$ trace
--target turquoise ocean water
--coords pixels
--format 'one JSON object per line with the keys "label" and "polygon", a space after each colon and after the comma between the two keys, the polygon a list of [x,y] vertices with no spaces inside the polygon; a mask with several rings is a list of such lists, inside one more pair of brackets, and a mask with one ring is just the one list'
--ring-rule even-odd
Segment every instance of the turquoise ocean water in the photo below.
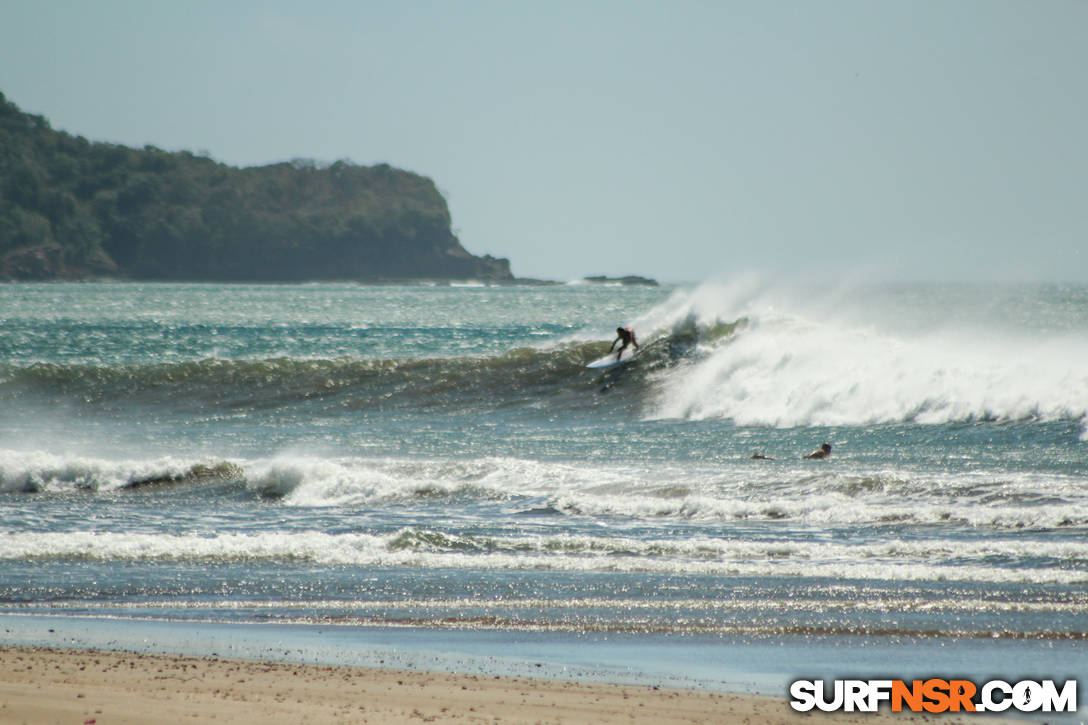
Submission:
{"label": "turquoise ocean water", "polygon": [[[1052,651],[1055,670],[1088,673],[1088,288],[1082,286],[775,286],[744,280],[664,287],[419,285],[16,284],[0,286],[0,613],[150,621],[340,625],[658,637],[768,641],[860,636],[869,642],[961,642],[972,651]],[[583,366],[605,352],[617,324],[633,325],[646,350],[633,364],[601,374]],[[826,440],[834,449],[826,461],[801,458]]]}

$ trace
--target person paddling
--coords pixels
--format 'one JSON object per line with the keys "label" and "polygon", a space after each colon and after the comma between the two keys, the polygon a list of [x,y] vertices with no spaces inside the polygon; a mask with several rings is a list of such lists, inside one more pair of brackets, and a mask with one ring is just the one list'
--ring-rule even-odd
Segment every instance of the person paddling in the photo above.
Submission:
{"label": "person paddling", "polygon": [[620,359],[624,351],[628,346],[633,344],[636,350],[640,349],[634,332],[631,327],[617,327],[617,338],[613,341],[609,351],[610,352],[614,349],[617,343],[622,343],[617,353],[616,361]]}
{"label": "person paddling", "polygon": [[824,442],[820,448],[804,456],[807,459],[822,459],[830,456],[832,447],[830,443]]}

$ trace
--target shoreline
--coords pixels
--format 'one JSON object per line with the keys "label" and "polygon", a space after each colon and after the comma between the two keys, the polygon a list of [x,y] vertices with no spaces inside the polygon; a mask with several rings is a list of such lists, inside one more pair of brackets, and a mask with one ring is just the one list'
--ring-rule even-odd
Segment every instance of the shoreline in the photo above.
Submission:
{"label": "shoreline", "polygon": [[[933,717],[890,712],[866,713],[803,714],[792,711],[785,697],[513,677],[293,663],[91,649],[65,649],[0,645],[0,723],[76,722],[127,725],[147,722],[149,716],[162,725],[208,721],[251,722],[284,725],[306,722],[353,722],[398,725],[410,723],[563,723],[567,725],[609,725],[613,723],[716,723],[723,725],[747,723],[786,724],[801,720],[831,723],[928,722]],[[968,722],[968,717],[941,718],[943,722]],[[1001,722],[986,716],[985,723]]]}
{"label": "shoreline", "polygon": [[[216,721],[282,723],[321,722],[421,723],[556,723],[593,725],[615,723],[836,723],[933,722],[933,714],[889,713],[799,713],[790,709],[786,681],[795,677],[877,676],[879,660],[926,661],[928,674],[968,674],[951,661],[932,657],[944,644],[898,642],[873,638],[831,642],[800,638],[784,640],[586,636],[487,630],[447,631],[424,628],[371,628],[348,625],[286,625],[274,623],[181,621],[0,613],[0,725],[49,722],[114,723],[171,723]],[[1031,721],[1003,715],[942,713],[940,722],[1007,723]],[[1079,713],[1046,718],[1049,723],[1079,723]],[[959,662],[983,656],[984,649],[960,654]],[[903,675],[922,671],[912,665],[897,671]]]}

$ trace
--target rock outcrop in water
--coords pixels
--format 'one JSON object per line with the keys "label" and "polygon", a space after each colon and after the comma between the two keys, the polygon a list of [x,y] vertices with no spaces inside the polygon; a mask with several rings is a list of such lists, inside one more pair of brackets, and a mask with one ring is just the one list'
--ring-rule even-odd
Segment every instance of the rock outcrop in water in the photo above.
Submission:
{"label": "rock outcrop in water", "polygon": [[368,167],[341,161],[325,166],[306,160],[240,169],[188,152],[169,152],[150,146],[138,149],[88,140],[53,130],[45,118],[24,113],[0,93],[0,280],[75,279],[100,276],[154,280],[255,281],[453,279],[512,280],[508,260],[470,254],[452,232],[447,204],[431,179],[384,164]]}
{"label": "rock outcrop in water", "polygon": [[636,275],[629,275],[618,277],[600,275],[595,276],[589,276],[582,278],[586,282],[604,284],[620,284],[624,286],[658,286],[659,283],[654,279]]}

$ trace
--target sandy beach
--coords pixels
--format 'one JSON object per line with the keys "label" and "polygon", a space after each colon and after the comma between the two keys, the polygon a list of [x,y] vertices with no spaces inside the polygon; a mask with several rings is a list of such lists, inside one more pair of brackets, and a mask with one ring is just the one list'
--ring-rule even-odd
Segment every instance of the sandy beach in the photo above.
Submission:
{"label": "sandy beach", "polygon": [[610,723],[774,723],[819,722],[835,723],[926,722],[927,718],[887,713],[873,714],[804,715],[790,711],[786,698],[576,682],[335,666],[324,666],[96,650],[74,650],[0,646],[0,723],[112,725],[155,723],[231,722],[292,723],[553,723],[606,725]]}

